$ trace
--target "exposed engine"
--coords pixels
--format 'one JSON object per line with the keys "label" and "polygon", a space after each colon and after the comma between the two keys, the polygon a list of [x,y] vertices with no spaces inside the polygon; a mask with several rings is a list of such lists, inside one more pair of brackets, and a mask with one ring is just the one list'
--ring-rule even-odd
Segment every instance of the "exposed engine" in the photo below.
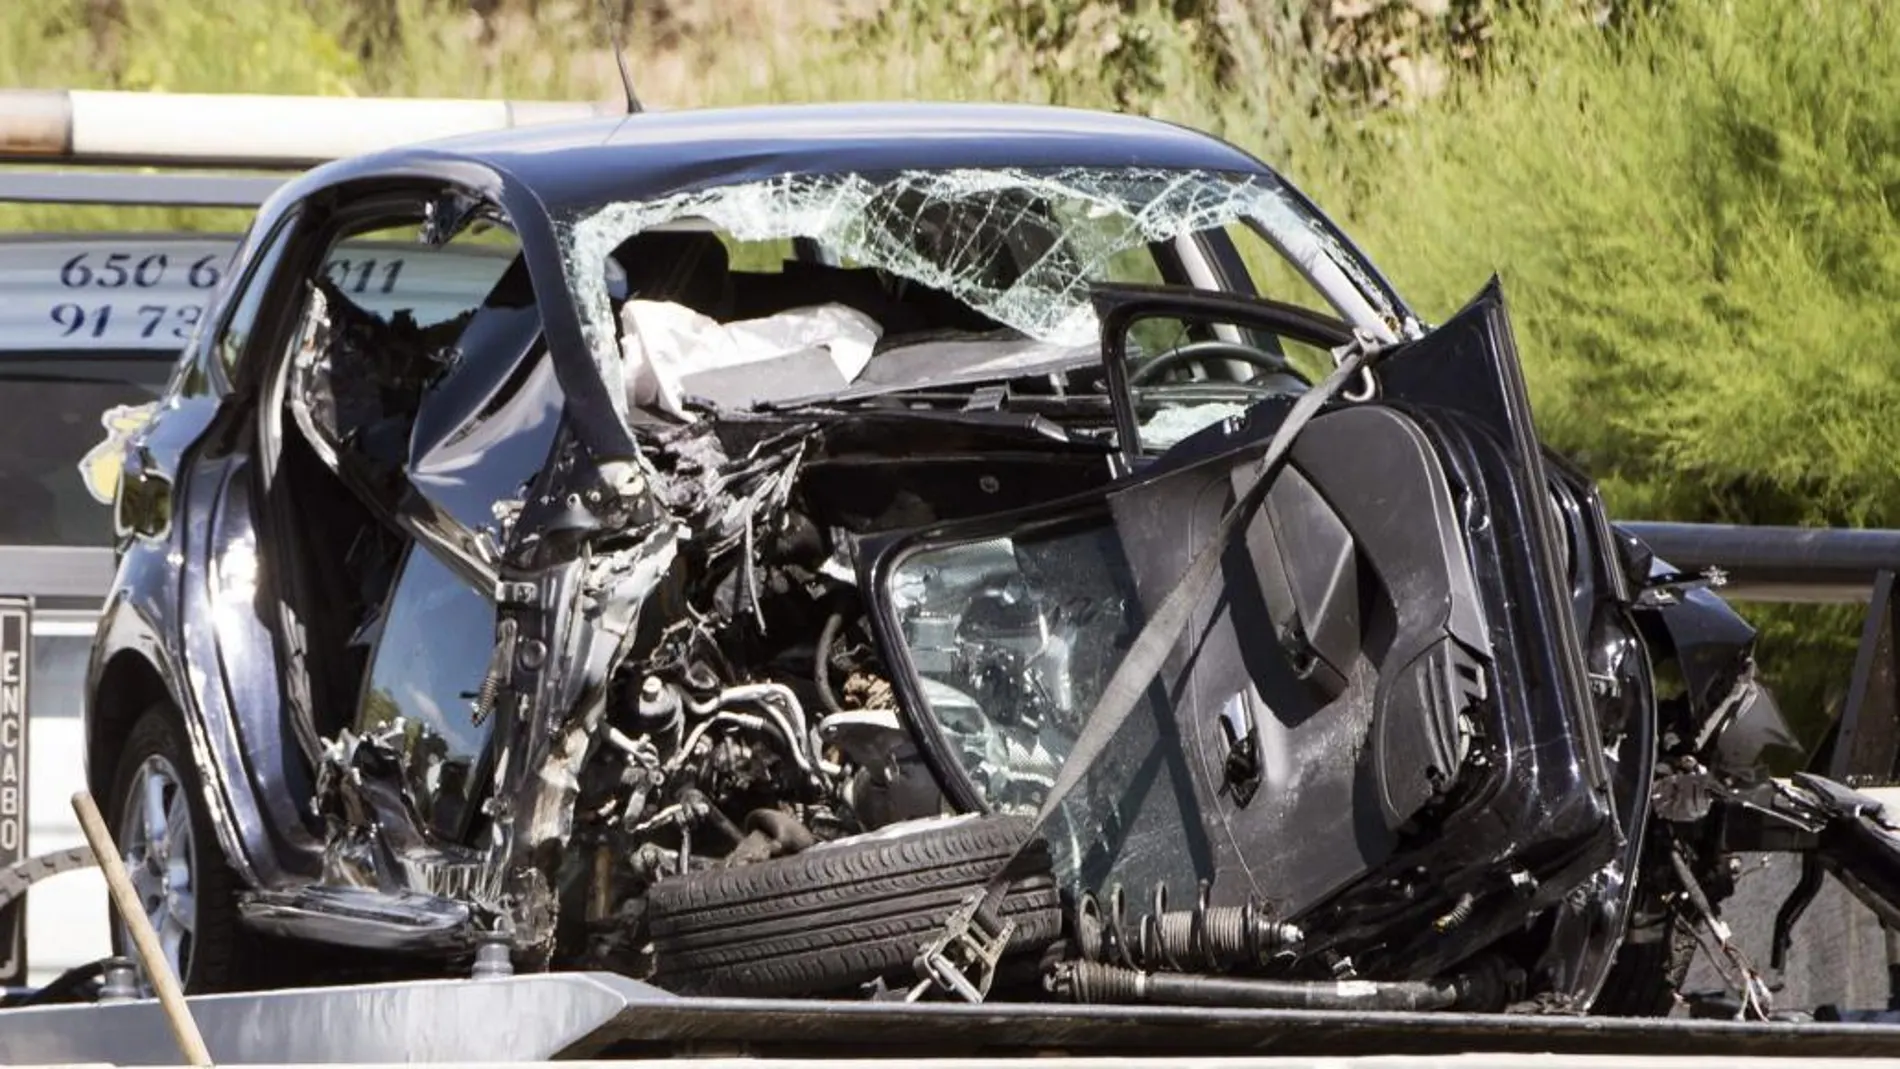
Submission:
{"label": "exposed engine", "polygon": [[900,719],[895,692],[876,655],[846,558],[798,502],[794,482],[809,436],[792,432],[757,442],[747,455],[731,459],[710,424],[702,423],[665,435],[660,495],[684,529],[681,556],[660,596],[665,608],[646,619],[665,622],[636,646],[647,654],[622,665],[614,678],[602,744],[582,775],[572,857],[589,858],[584,913],[599,934],[588,953],[623,960],[645,888],[668,876],[713,867],[742,865],[804,850],[815,843],[942,811],[942,798]]}
{"label": "exposed engine", "polygon": [[[952,808],[903,719],[892,677],[880,657],[855,579],[859,537],[997,504],[908,498],[879,515],[837,515],[805,481],[825,437],[823,427],[710,420],[649,435],[661,500],[683,528],[680,557],[647,620],[657,621],[616,674],[601,746],[582,774],[572,856],[589,859],[583,910],[572,897],[562,914],[595,921],[595,953],[628,951],[645,888],[680,872],[747,864]],[[1031,812],[1041,802],[1128,634],[1118,592],[1104,575],[1078,577],[1061,542],[1020,546],[1002,538],[926,561],[896,577],[893,601],[931,715],[975,789],[998,812]]]}

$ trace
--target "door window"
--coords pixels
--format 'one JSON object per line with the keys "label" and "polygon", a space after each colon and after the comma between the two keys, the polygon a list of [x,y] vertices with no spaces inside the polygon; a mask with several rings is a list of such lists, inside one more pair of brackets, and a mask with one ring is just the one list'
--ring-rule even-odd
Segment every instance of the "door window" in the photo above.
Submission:
{"label": "door window", "polygon": [[476,724],[472,703],[490,659],[495,633],[495,607],[489,599],[425,548],[412,547],[391,595],[358,713],[358,734],[386,737],[403,757],[404,777],[424,821],[438,834],[453,840],[463,832],[489,732],[488,723]]}
{"label": "door window", "polygon": [[397,219],[383,218],[347,231],[332,246],[309,281],[309,304],[293,353],[289,400],[300,427],[322,457],[359,492],[390,514],[398,511],[457,547],[470,547],[470,534],[494,524],[496,504],[514,498],[546,460],[563,402],[541,336],[538,306],[515,235],[499,223],[478,222],[445,241],[432,241],[425,211]]}

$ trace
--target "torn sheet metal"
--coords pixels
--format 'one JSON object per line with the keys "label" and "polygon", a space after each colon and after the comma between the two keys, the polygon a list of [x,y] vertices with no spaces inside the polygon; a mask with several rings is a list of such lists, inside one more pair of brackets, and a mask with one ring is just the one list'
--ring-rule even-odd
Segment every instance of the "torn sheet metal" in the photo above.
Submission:
{"label": "torn sheet metal", "polygon": [[612,203],[582,214],[562,228],[564,267],[580,308],[584,335],[615,405],[624,407],[627,390],[607,281],[609,256],[627,239],[648,229],[683,220],[703,220],[739,241],[809,238],[850,264],[879,269],[948,293],[981,313],[1036,340],[1076,345],[1094,342],[1098,326],[1089,299],[1090,284],[1112,278],[1115,257],[1157,243],[1239,222],[1255,227],[1343,311],[1369,328],[1381,330],[1393,313],[1355,259],[1282,187],[1261,176],[1237,177],[1201,171],[1076,168],[1037,170],[1003,168],[902,172],[880,179],[861,174],[791,175],[674,195],[650,201]]}
{"label": "torn sheet metal", "polygon": [[[572,582],[580,587],[575,597],[557,593],[546,601],[559,609],[543,612],[537,604],[507,608],[502,622],[520,619],[513,700],[503,706],[507,721],[496,730],[506,744],[497,761],[490,814],[494,823],[476,901],[506,917],[520,946],[544,946],[552,937],[553,905],[545,874],[536,865],[537,860],[558,854],[572,833],[579,772],[605,716],[608,673],[626,654],[640,610],[673,563],[678,539],[671,526],[654,525],[636,542],[615,552],[564,565],[552,590]],[[560,672],[548,671],[547,649],[567,650]]]}

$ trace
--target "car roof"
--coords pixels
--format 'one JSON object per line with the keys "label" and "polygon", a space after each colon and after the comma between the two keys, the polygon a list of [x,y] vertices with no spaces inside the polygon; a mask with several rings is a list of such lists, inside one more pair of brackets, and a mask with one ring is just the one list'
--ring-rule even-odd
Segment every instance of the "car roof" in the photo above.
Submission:
{"label": "car roof", "polygon": [[1270,173],[1260,161],[1216,138],[1178,125],[1140,117],[1068,108],[995,104],[882,103],[766,106],[643,113],[625,117],[479,133],[421,144],[358,160],[364,170],[399,169],[406,162],[458,160],[492,169],[530,188],[551,213],[610,200],[641,200],[694,189],[791,174],[872,173],[913,169],[1099,167]]}
{"label": "car roof", "polygon": [[[642,113],[630,116],[473,134],[337,161],[308,172],[276,191],[261,211],[252,235],[266,234],[303,199],[359,183],[447,179],[478,190],[506,209],[537,288],[567,286],[558,229],[592,206],[617,201],[648,201],[697,190],[787,176],[849,173],[886,174],[909,170],[1099,168],[1221,172],[1278,179],[1265,164],[1215,137],[1166,122],[1110,113],[1030,105],[890,103],[787,105]],[[558,300],[542,308],[543,328],[575,427],[587,449],[602,460],[631,457],[639,452],[597,368],[577,308]]]}

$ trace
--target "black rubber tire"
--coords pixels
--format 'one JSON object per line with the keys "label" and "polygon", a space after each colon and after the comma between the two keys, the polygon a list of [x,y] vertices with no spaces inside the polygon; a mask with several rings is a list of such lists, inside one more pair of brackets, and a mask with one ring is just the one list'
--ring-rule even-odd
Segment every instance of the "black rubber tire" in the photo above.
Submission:
{"label": "black rubber tire", "polygon": [[[185,955],[184,975],[178,977],[187,993],[196,994],[242,989],[247,975],[246,934],[241,928],[237,903],[243,882],[224,857],[204,800],[202,779],[191,753],[178,712],[168,703],[157,704],[141,715],[127,735],[111,781],[109,797],[103,813],[109,830],[116,836],[132,781],[147,757],[162,756],[179,775],[190,817],[194,866],[192,883],[196,904],[195,932]],[[109,928],[115,953],[137,959],[136,951],[124,942],[116,909],[108,905]]]}
{"label": "black rubber tire", "polygon": [[[984,886],[1030,833],[1030,822],[1021,818],[984,816],[840,841],[791,856],[730,869],[712,869],[660,881],[648,892],[646,903],[657,985],[681,994],[787,996],[839,993],[882,977],[914,983],[913,961],[923,943],[942,930],[946,918],[970,893]],[[1038,842],[1020,860],[1002,913],[1017,924],[1008,953],[1012,956],[1040,953],[1061,936],[1061,908],[1046,849]]]}

